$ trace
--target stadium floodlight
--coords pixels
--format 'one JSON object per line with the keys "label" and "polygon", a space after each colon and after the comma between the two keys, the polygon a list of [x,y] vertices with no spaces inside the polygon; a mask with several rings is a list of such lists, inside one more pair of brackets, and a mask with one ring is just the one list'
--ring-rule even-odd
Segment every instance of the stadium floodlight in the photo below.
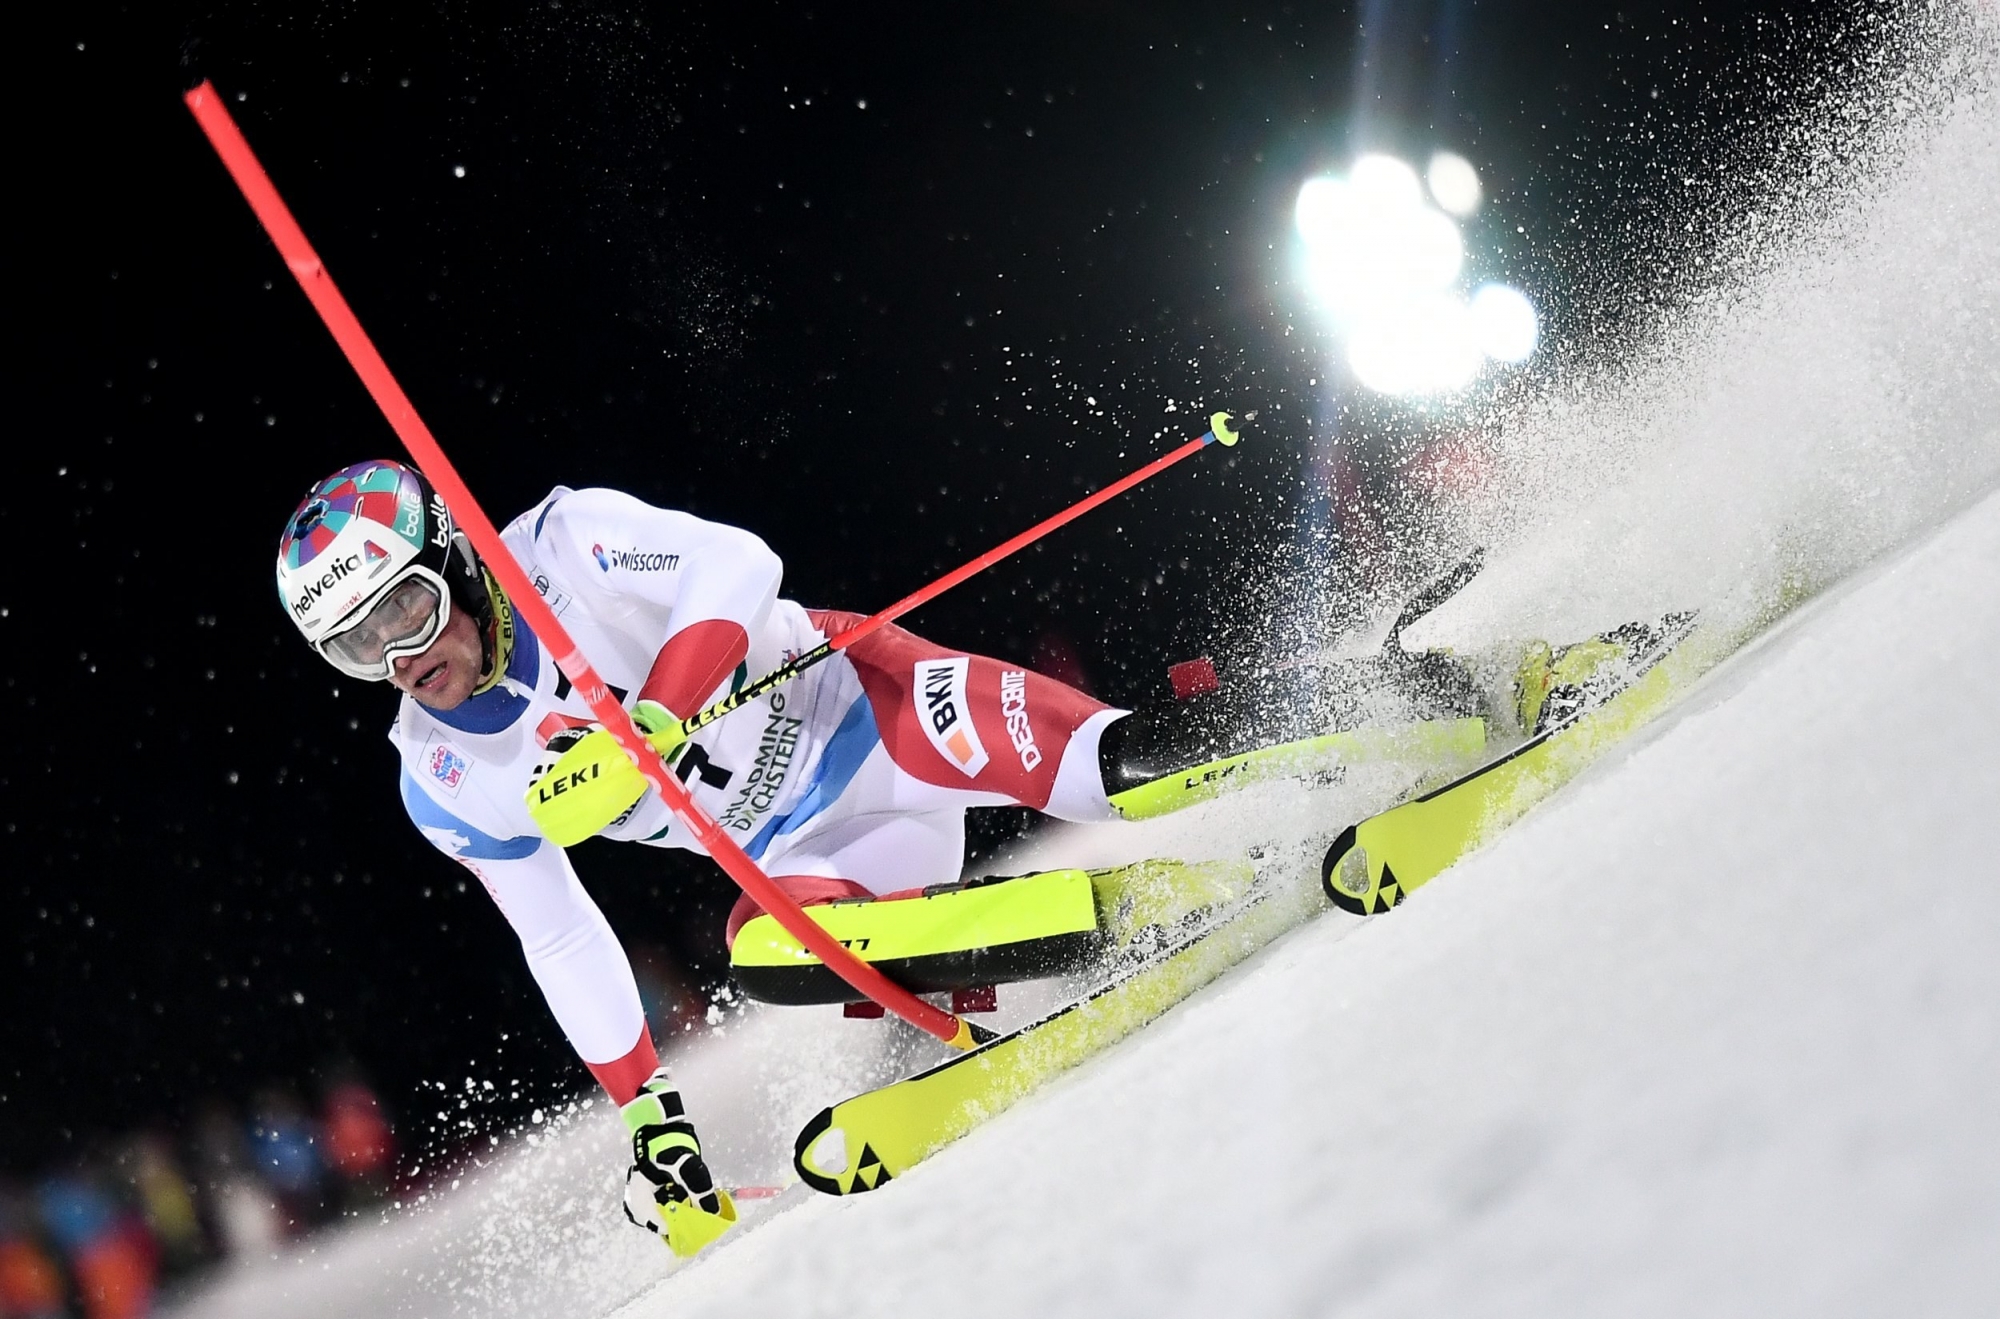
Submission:
{"label": "stadium floodlight", "polygon": [[1478,209],[1484,193],[1475,167],[1462,156],[1441,150],[1433,155],[1426,171],[1426,180],[1431,196],[1439,207],[1450,215],[1461,218],[1469,217]]}
{"label": "stadium floodlight", "polygon": [[1459,297],[1441,292],[1415,297],[1376,316],[1361,332],[1348,338],[1347,361],[1358,381],[1377,392],[1402,396],[1424,396],[1456,391],[1470,384],[1485,363],[1467,307]]}
{"label": "stadium floodlight", "polygon": [[1455,392],[1471,384],[1489,359],[1509,363],[1525,362],[1538,344],[1535,310],[1518,290],[1487,284],[1469,301],[1464,291],[1466,244],[1453,214],[1470,214],[1480,203],[1478,173],[1462,157],[1439,151],[1421,178],[1408,162],[1376,152],[1359,157],[1345,176],[1312,177],[1301,186],[1294,211],[1304,282],[1335,333],[1354,378],[1374,392],[1413,396]]}
{"label": "stadium floodlight", "polygon": [[1526,361],[1539,343],[1539,324],[1534,308],[1525,295],[1510,287],[1499,284],[1486,284],[1474,293],[1469,306],[1469,312],[1478,344],[1485,355],[1501,362],[1515,364]]}

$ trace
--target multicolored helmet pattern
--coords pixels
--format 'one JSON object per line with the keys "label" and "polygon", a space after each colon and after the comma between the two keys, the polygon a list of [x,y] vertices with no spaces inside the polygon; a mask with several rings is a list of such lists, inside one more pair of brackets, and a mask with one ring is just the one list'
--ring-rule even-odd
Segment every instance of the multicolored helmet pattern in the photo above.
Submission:
{"label": "multicolored helmet pattern", "polygon": [[316,484],[294,511],[281,538],[276,567],[278,593],[294,623],[309,641],[320,641],[360,614],[381,592],[401,578],[412,564],[422,563],[447,581],[455,530],[445,505],[417,470],[391,460],[378,460],[349,466]]}

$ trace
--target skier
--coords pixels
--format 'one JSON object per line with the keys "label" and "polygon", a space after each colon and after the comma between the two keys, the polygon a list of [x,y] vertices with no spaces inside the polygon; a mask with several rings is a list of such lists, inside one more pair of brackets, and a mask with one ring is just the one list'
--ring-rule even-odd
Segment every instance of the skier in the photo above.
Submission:
{"label": "skier", "polygon": [[[1130,714],[1025,668],[947,649],[891,625],[685,739],[680,723],[706,705],[860,620],[780,598],[781,561],[757,536],[607,490],[557,488],[501,534],[539,592],[704,809],[801,905],[910,893],[958,879],[966,808],[1019,803],[1068,821],[1098,821],[1173,807],[1173,784],[1161,799],[1159,775],[1242,749],[1187,720]],[[623,1114],[635,1141],[625,1206],[633,1220],[670,1237],[718,1232],[734,1212],[710,1175],[681,1098],[660,1066],[626,955],[562,849],[590,836],[701,850],[686,826],[651,792],[515,612],[426,478],[409,466],[381,459],[346,467],[315,486],[292,514],[280,541],[276,577],[284,607],[313,649],[350,677],[388,682],[404,696],[390,734],[401,759],[401,800],[421,833],[478,877],[520,938],[531,970],[572,1046]],[[746,896],[729,918],[729,940],[759,911]]]}

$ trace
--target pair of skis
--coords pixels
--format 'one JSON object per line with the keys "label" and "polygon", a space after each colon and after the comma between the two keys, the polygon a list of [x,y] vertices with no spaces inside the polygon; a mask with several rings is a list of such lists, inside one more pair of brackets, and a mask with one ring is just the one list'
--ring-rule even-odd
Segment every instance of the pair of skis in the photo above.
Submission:
{"label": "pair of skis", "polygon": [[[1321,908],[1317,891],[1294,886],[1290,895],[1271,876],[1261,875],[1238,900],[1184,923],[1147,956],[1055,1011],[928,1070],[834,1104],[806,1123],[795,1143],[794,1166],[805,1183],[827,1194],[846,1195],[876,1189],[1003,1110],[1044,1082],[1125,1037]],[[1689,645],[1699,631],[1694,615],[1670,615],[1647,629],[1615,678],[1594,686],[1560,717],[1524,743],[1432,790],[1341,831],[1324,857],[1321,873],[1324,894],[1342,910],[1364,915],[1385,911],[1556,791],[1608,747],[1646,723],[1728,649],[1725,638]],[[1411,600],[1390,631],[1388,645],[1399,648],[1402,631],[1459,590],[1480,568],[1478,550]]]}

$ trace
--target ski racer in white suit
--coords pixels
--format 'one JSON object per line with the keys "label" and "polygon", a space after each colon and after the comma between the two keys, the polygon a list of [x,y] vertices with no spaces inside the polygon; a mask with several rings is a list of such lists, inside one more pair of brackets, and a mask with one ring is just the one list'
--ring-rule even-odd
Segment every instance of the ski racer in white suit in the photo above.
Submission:
{"label": "ski racer in white suit", "polygon": [[[711,1213],[718,1203],[697,1142],[657,1057],[626,953],[559,847],[542,835],[524,797],[553,761],[548,742],[589,723],[592,716],[473,553],[441,500],[416,470],[387,460],[349,466],[313,488],[288,522],[277,559],[280,593],[297,626],[323,657],[353,676],[390,681],[404,696],[390,735],[402,760],[402,801],[423,835],[478,876],[520,939],[532,972],[573,1048],[660,1158],[635,1155],[638,1220],[662,1232],[647,1206],[693,1200]],[[1039,674],[938,647],[892,626],[698,732],[675,757],[675,769],[696,800],[801,902],[905,890],[958,878],[966,807],[1021,803],[1072,821],[1114,818],[1099,764],[1099,736],[1124,713]],[[651,701],[678,721],[857,621],[779,598],[781,561],[757,536],[604,489],[557,489],[506,528],[501,537],[599,674],[628,707]],[[654,793],[600,830],[612,839],[701,850],[684,825]],[[920,716],[918,690],[954,692],[966,716],[950,727]],[[730,933],[757,910],[745,900],[732,917]]]}

